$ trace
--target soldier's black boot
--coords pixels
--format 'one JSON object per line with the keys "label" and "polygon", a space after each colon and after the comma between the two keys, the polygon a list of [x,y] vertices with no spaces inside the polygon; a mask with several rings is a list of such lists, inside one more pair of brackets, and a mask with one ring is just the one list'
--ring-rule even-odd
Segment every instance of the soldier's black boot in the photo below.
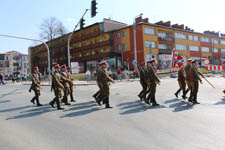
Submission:
{"label": "soldier's black boot", "polygon": [[60,104],[59,100],[60,99],[56,98],[57,110],[61,110],[65,109],[61,107]]}
{"label": "soldier's black boot", "polygon": [[114,108],[110,106],[109,103],[109,97],[108,97],[106,98],[105,99],[105,104],[106,104],[105,108],[109,109],[107,108]]}
{"label": "soldier's black boot", "polygon": [[176,91],[175,95],[178,99],[178,95],[181,90],[180,88],[178,91],[177,89],[177,93]]}
{"label": "soldier's black boot", "polygon": [[197,100],[197,94],[194,94],[193,101],[194,104],[200,104]]}
{"label": "soldier's black boot", "polygon": [[185,92],[185,97],[186,95],[189,91],[189,90],[188,88]]}
{"label": "soldier's black boot", "polygon": [[65,100],[65,105],[71,105],[68,101],[68,97],[66,95]]}
{"label": "soldier's black boot", "polygon": [[139,97],[142,102],[143,100],[143,91],[144,93],[143,89],[139,94],[138,97]]}
{"label": "soldier's black boot", "polygon": [[40,104],[38,95],[36,98],[37,107],[38,106],[42,106],[42,104]]}
{"label": "soldier's black boot", "polygon": [[225,95],[225,90],[223,92]]}
{"label": "soldier's black boot", "polygon": [[51,105],[52,108],[56,108],[54,107],[55,99],[57,98],[55,98],[48,104]]}
{"label": "soldier's black boot", "polygon": [[34,104],[36,103],[34,102],[36,98],[36,96],[34,96],[30,102]]}
{"label": "soldier's black boot", "polygon": [[153,108],[154,106],[158,106],[160,105],[156,102],[155,97],[151,97],[151,101]]}
{"label": "soldier's black boot", "polygon": [[185,90],[183,90],[183,93],[182,98],[185,100],[187,98],[185,92]]}
{"label": "soldier's black boot", "polygon": [[95,99],[96,101],[98,94],[99,96],[100,91],[97,91],[93,96]]}
{"label": "soldier's black boot", "polygon": [[71,102],[76,102],[73,97],[73,94],[70,94]]}

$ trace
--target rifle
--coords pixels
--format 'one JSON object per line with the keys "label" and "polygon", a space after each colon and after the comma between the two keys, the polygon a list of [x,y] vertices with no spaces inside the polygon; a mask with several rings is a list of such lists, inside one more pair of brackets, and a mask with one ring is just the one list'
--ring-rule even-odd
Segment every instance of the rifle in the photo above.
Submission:
{"label": "rifle", "polygon": [[204,76],[203,79],[205,79],[205,80],[208,84],[214,88],[215,88]]}
{"label": "rifle", "polygon": [[[64,87],[56,76],[55,73],[50,70],[50,72],[55,79],[59,86],[63,89],[64,89]],[[61,77],[61,74],[60,75]],[[53,89],[53,86],[52,87]]]}

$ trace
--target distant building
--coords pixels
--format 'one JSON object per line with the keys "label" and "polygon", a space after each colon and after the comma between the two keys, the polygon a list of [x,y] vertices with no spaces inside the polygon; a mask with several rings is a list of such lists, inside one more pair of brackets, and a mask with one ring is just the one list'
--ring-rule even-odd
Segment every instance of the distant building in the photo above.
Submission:
{"label": "distant building", "polygon": [[8,51],[10,52],[0,53],[0,72],[4,73],[5,75],[18,74],[18,73],[23,74],[27,74],[28,66],[28,56],[27,54],[23,54],[17,51]]}

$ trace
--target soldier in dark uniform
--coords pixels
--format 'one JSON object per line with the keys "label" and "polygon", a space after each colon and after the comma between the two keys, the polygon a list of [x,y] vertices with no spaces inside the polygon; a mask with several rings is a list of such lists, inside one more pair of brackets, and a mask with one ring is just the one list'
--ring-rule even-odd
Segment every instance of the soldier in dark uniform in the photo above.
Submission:
{"label": "soldier in dark uniform", "polygon": [[152,106],[159,106],[159,103],[158,105],[155,98],[156,88],[156,84],[159,84],[160,82],[160,81],[156,73],[154,68],[154,64],[155,60],[153,59],[151,59],[151,60],[147,62],[147,80],[148,86],[150,90],[150,103],[148,98],[145,102],[148,104],[152,103]]}
{"label": "soldier in dark uniform", "polygon": [[[186,76],[185,78],[187,86],[188,86],[187,90],[186,90],[184,95],[186,98],[186,94],[191,90],[190,79],[190,73],[191,63],[192,59],[188,59],[187,62],[187,64],[184,68],[184,69]],[[190,95],[188,100],[189,102],[190,100]]]}
{"label": "soldier in dark uniform", "polygon": [[65,109],[61,107],[60,104],[60,99],[62,96],[62,90],[64,90],[64,86],[63,86],[61,77],[60,72],[60,67],[59,65],[55,65],[54,70],[55,68],[55,73],[52,73],[52,88],[54,91],[55,97],[49,104],[54,108],[55,108],[54,105],[55,102],[57,105],[57,110]]}
{"label": "soldier in dark uniform", "polygon": [[69,81],[70,90],[70,94],[71,102],[75,102],[74,98],[73,97],[74,86],[73,79],[71,75],[71,68],[69,67],[67,67],[67,76],[70,82]]}
{"label": "soldier in dark uniform", "polygon": [[142,86],[142,90],[139,94],[138,97],[140,97],[140,100],[143,101],[144,100],[145,102],[146,98],[147,88],[148,87],[146,77],[147,70],[145,62],[144,61],[141,65],[140,70],[139,68],[140,83]]}
{"label": "soldier in dark uniform", "polygon": [[101,62],[100,64],[101,68],[99,71],[99,76],[100,80],[99,78],[100,88],[100,95],[103,102],[103,104],[107,105],[104,107],[106,108],[112,108],[109,104],[109,95],[110,93],[109,88],[109,84],[110,82],[114,83],[115,81],[108,75],[107,70],[107,62],[103,61],[105,62]]}
{"label": "soldier in dark uniform", "polygon": [[186,83],[185,83],[184,68],[183,63],[178,63],[178,65],[180,69],[178,71],[178,83],[180,88],[179,88],[175,94],[175,95],[178,99],[178,95],[181,90],[183,91],[183,93],[182,98],[185,99],[186,99],[185,93]]}
{"label": "soldier in dark uniform", "polygon": [[190,101],[194,103],[195,104],[200,104],[197,100],[197,95],[199,87],[199,82],[198,82],[199,80],[201,84],[202,82],[202,81],[200,77],[199,78],[199,73],[196,66],[195,67],[196,60],[192,60],[192,65],[190,69],[190,78],[191,90]]}
{"label": "soldier in dark uniform", "polygon": [[40,104],[39,99],[41,87],[40,84],[40,77],[38,71],[38,67],[34,67],[34,71],[32,77],[32,82],[31,87],[29,91],[30,93],[32,89],[33,90],[35,94],[36,95],[32,98],[31,103],[35,104],[35,99],[36,101],[36,105],[38,106],[42,106],[42,104]]}
{"label": "soldier in dark uniform", "polygon": [[70,105],[72,104],[68,103],[68,96],[70,93],[70,85],[69,84],[70,80],[68,78],[66,70],[66,66],[64,64],[61,68],[61,74],[62,76],[61,77],[64,88],[63,92],[64,92],[63,98],[62,101],[65,105]]}

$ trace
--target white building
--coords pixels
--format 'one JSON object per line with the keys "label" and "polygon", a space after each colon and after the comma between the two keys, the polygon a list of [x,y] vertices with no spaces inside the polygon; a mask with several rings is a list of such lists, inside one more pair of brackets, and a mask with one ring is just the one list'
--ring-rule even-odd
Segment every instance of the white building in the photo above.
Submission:
{"label": "white building", "polygon": [[27,74],[28,66],[28,56],[27,54],[23,54],[17,51],[8,51],[10,52],[0,53],[0,72],[4,73],[5,75],[16,74],[20,73],[21,75],[23,74]]}

